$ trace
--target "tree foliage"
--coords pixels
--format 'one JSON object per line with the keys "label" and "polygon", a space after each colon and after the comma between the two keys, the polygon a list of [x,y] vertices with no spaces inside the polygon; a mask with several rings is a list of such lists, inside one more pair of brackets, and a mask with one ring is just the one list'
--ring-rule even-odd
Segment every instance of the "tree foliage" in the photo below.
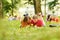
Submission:
{"label": "tree foliage", "polygon": [[33,0],[29,0],[23,4],[28,4],[26,3],[33,5]]}
{"label": "tree foliage", "polygon": [[10,11],[11,9],[12,11],[12,7],[14,9],[15,8],[16,10],[17,6],[17,4],[21,1],[19,0],[10,0],[11,1],[11,2],[12,3],[8,2],[9,0],[7,2],[7,0],[2,0],[3,2],[3,11],[6,13]]}
{"label": "tree foliage", "polygon": [[50,10],[54,9],[54,8],[57,4],[58,0],[54,0],[54,1],[48,3],[48,6]]}

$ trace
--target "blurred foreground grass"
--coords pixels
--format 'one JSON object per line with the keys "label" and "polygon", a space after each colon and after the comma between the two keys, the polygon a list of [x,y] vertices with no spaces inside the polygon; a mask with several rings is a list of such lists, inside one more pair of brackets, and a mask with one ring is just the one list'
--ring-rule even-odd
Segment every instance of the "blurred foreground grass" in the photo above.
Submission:
{"label": "blurred foreground grass", "polygon": [[18,27],[20,26],[20,22],[15,20],[13,21],[9,21],[6,19],[1,19],[0,22],[0,40],[60,40],[60,27],[51,27],[53,28],[48,27],[49,23],[45,23],[47,24],[46,27],[34,28],[36,27],[31,27],[27,28],[29,27],[23,28]]}

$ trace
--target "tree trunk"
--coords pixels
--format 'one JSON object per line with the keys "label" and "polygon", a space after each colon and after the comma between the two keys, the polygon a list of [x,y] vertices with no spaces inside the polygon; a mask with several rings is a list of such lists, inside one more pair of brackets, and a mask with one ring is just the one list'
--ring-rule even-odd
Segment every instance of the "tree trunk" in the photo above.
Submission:
{"label": "tree trunk", "polygon": [[37,14],[41,12],[41,0],[33,0],[34,4],[35,12],[35,14]]}
{"label": "tree trunk", "polygon": [[12,9],[11,14],[13,17],[13,1],[15,0],[11,0],[12,2]]}
{"label": "tree trunk", "polygon": [[44,0],[45,2],[45,9],[44,12],[46,16],[46,0]]}
{"label": "tree trunk", "polygon": [[0,18],[4,17],[3,16],[2,4],[2,0],[0,0]]}

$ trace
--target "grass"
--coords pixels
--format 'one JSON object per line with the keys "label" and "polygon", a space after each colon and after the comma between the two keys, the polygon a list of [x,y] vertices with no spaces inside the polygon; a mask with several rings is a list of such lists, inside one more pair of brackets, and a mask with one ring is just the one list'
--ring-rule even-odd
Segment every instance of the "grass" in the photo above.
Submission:
{"label": "grass", "polygon": [[51,28],[47,26],[51,23],[49,22],[45,23],[47,24],[46,27],[42,27],[38,28],[34,27],[27,28],[29,27],[23,28],[18,27],[20,26],[20,22],[16,20],[12,21],[8,21],[7,19],[1,19],[0,22],[0,40],[60,40],[60,27],[53,27]]}

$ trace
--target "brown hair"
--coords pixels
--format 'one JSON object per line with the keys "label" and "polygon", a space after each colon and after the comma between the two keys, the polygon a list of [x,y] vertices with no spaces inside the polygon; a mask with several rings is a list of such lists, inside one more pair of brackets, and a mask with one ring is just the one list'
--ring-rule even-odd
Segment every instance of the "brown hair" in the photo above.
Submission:
{"label": "brown hair", "polygon": [[28,17],[24,17],[23,21],[26,22],[28,21]]}

